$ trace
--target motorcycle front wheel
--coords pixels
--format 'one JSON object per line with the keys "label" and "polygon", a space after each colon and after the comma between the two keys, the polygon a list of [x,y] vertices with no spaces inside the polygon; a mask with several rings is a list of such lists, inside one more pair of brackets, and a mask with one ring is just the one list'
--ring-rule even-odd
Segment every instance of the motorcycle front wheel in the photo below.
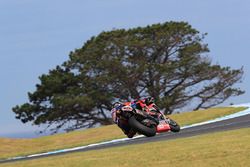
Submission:
{"label": "motorcycle front wheel", "polygon": [[169,118],[167,119],[169,119],[168,124],[169,122],[170,130],[173,132],[179,132],[180,130],[180,126],[177,124],[178,123],[173,120]]}

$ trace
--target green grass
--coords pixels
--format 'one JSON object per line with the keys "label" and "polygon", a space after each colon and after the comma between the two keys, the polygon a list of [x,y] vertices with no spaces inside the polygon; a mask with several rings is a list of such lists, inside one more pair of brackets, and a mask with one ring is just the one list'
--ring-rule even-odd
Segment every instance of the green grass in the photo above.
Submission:
{"label": "green grass", "polygon": [[[0,159],[16,156],[26,155],[43,152],[72,147],[85,145],[93,143],[105,141],[125,137],[121,130],[115,125],[106,126],[97,128],[93,128],[85,130],[72,132],[70,133],[60,134],[49,136],[32,139],[16,139],[0,138]],[[231,114],[242,110],[246,108],[239,107],[241,108],[216,108],[191,112],[181,113],[183,114],[177,114],[171,115],[171,119],[172,118],[182,125],[186,125],[204,121],[230,114]]]}
{"label": "green grass", "polygon": [[243,107],[240,107],[236,108],[232,107],[223,107],[219,108],[212,108],[205,110],[200,110],[189,112],[182,113],[180,114],[176,114],[170,115],[170,117],[177,121],[181,126],[190,125],[196,123],[203,122],[209,120],[210,120],[232,114],[243,110],[247,108]]}
{"label": "green grass", "polygon": [[0,165],[2,167],[41,167],[45,166],[56,167],[101,167],[136,167],[141,166],[148,167],[146,166],[169,167],[167,166],[176,167],[208,167],[215,166],[228,167],[232,166],[243,167],[249,166],[250,162],[250,128],[243,129],[223,132],[214,133],[205,135],[166,141],[143,144],[133,145],[100,150],[91,151],[79,153],[74,153],[60,156],[44,158],[40,159],[6,164]]}

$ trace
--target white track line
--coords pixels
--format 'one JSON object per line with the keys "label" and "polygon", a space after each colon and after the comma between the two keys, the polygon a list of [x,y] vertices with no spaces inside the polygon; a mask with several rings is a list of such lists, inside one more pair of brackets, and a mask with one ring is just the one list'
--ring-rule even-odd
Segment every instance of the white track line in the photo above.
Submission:
{"label": "white track line", "polygon": [[229,119],[238,117],[243,116],[249,114],[250,114],[250,103],[245,103],[247,104],[235,105],[230,106],[233,107],[248,107],[247,109],[236,113],[232,114],[222,117],[216,118],[216,119],[203,122],[190,125],[182,127],[181,129],[189,128],[191,127],[203,125],[207,124],[221,121]]}
{"label": "white track line", "polygon": [[[104,145],[107,144],[121,142],[129,140],[133,140],[135,139],[144,137],[143,135],[139,135],[131,139],[129,138],[125,138],[117,139],[109,141],[92,144],[91,144],[84,146],[76,147],[72,148],[64,149],[53,151],[42,153],[29,155],[27,156],[22,156],[5,159],[8,160],[15,160],[29,158],[42,156],[47,155],[51,155],[59,153],[64,153],[78,150],[91,147]],[[245,103],[247,104],[233,105],[229,107],[248,107],[247,109],[233,114],[211,120],[203,122],[181,127],[181,129],[184,129],[197,126],[203,125],[216,122],[225,120],[242,116],[249,114],[250,114],[250,103]],[[3,161],[5,161],[4,159]]]}

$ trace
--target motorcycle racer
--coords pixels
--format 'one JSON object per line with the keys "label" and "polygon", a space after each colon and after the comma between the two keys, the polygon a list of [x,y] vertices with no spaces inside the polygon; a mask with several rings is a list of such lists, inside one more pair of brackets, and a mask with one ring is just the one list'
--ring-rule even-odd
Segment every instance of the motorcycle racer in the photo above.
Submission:
{"label": "motorcycle racer", "polygon": [[121,109],[124,105],[123,103],[117,102],[113,104],[113,109],[111,111],[111,115],[114,123],[118,125],[119,129],[120,127],[121,129],[128,138],[133,138],[133,137],[136,133],[129,125],[127,121],[128,120],[122,119],[123,118],[119,115],[121,110]]}
{"label": "motorcycle racer", "polygon": [[111,110],[111,114],[113,122],[115,123],[121,128],[125,135],[127,135],[128,138],[132,138],[136,133],[128,124],[127,120],[123,119],[119,116],[122,107],[126,105],[128,105],[135,109],[143,110],[143,111],[147,112],[151,115],[153,116],[157,114],[154,112],[159,112],[159,110],[155,103],[154,102],[154,98],[152,97],[148,97],[146,98],[141,100],[137,100],[130,102],[123,103],[119,102],[115,102],[113,105],[113,109]]}

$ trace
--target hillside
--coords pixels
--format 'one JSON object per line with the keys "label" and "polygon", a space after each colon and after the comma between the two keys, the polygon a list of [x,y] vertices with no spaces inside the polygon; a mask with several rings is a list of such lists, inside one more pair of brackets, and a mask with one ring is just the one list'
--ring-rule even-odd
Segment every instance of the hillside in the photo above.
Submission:
{"label": "hillside", "polygon": [[[80,146],[99,142],[106,141],[119,138],[123,138],[125,137],[121,130],[114,125],[106,126],[97,128],[93,128],[85,130],[77,131],[74,132],[49,136],[32,139],[14,139],[0,138],[0,159],[17,156],[26,155],[54,150],[73,147],[76,146]],[[201,122],[219,117],[237,112],[242,110],[246,108],[240,107],[236,108],[230,107],[225,108],[216,108],[205,110],[203,110],[171,115],[171,117],[178,122],[181,126]]]}

